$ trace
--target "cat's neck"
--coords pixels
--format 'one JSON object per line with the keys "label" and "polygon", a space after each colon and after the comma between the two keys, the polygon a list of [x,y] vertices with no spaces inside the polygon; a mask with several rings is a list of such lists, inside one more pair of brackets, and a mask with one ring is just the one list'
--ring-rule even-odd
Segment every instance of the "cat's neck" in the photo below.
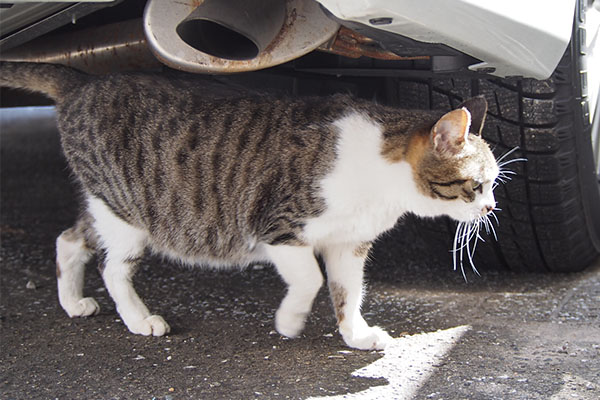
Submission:
{"label": "cat's neck", "polygon": [[[385,156],[385,125],[361,113],[357,112],[345,116],[333,124],[338,133],[337,152],[334,168],[321,182],[321,193],[327,206],[325,213],[306,225],[306,232],[311,242],[325,240],[338,240],[346,242],[368,241],[375,239],[378,235],[394,226],[399,217],[409,211],[419,210],[424,197],[418,190],[413,177],[412,167],[405,157],[408,153],[404,150],[399,150],[393,154],[403,154],[402,158],[393,160]],[[411,140],[408,133],[404,138],[397,139],[398,144],[406,146]]]}
{"label": "cat's neck", "polygon": [[341,197],[357,205],[375,200],[380,202],[390,201],[401,209],[412,208],[407,193],[416,189],[411,167],[422,154],[427,144],[428,137],[419,130],[386,135],[386,130],[390,127],[358,112],[347,115],[333,124],[339,133],[337,147],[337,158],[334,170],[324,179],[323,186],[325,198]]}

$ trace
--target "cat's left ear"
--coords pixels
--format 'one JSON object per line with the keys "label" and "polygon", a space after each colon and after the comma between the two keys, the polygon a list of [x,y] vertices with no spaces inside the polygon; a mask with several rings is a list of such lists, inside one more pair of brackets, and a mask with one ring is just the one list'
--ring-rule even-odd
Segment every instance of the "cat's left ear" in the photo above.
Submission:
{"label": "cat's left ear", "polygon": [[431,140],[435,151],[442,155],[448,155],[453,156],[459,153],[467,143],[471,121],[471,116],[469,111],[465,108],[461,108],[447,113],[440,118],[431,130]]}
{"label": "cat's left ear", "polygon": [[469,99],[460,104],[457,108],[466,108],[470,112],[471,116],[471,126],[470,131],[480,136],[482,131],[485,120],[488,107],[487,99],[482,95],[480,95]]}

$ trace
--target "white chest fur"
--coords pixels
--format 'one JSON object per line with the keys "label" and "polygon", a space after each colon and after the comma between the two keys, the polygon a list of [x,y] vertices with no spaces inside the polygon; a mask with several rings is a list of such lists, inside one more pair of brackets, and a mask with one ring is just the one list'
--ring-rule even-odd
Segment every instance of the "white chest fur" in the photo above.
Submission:
{"label": "white chest fur", "polygon": [[418,193],[412,177],[411,167],[407,162],[391,163],[381,156],[382,140],[382,128],[378,123],[359,113],[353,113],[333,123],[340,135],[337,146],[337,155],[335,167],[321,182],[321,193],[327,203],[326,211],[319,217],[309,220],[305,227],[304,236],[307,241],[314,245],[329,243],[353,243],[373,240],[381,233],[393,227],[400,216],[414,207],[410,206],[422,196]]}

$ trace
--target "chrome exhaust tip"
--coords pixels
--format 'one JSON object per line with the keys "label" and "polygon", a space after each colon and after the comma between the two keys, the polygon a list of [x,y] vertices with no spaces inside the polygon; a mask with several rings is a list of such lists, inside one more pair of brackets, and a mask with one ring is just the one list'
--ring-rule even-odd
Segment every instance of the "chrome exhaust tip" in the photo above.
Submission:
{"label": "chrome exhaust tip", "polygon": [[197,50],[216,57],[233,60],[248,60],[254,58],[268,46],[275,38],[282,28],[286,14],[285,2],[280,0],[206,0],[195,9],[190,15],[177,26],[176,32],[185,43]]}

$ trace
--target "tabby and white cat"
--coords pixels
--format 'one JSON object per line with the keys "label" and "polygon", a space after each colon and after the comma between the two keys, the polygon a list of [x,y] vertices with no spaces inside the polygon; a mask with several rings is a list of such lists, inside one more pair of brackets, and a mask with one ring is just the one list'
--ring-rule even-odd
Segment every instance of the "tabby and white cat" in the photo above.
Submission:
{"label": "tabby and white cat", "polygon": [[59,302],[70,317],[95,315],[100,308],[94,299],[82,295],[85,263],[96,253],[103,257],[102,277],[122,319],[133,334],[162,336],[171,330],[163,318],[150,312],[133,289],[131,278],[145,249],[191,265],[232,266],[271,261],[289,288],[276,314],[275,325],[280,334],[295,338],[301,331],[323,279],[315,255],[321,255],[326,265],[328,283],[341,335],[348,346],[360,349],[383,349],[391,337],[381,328],[368,325],[359,312],[363,295],[363,268],[371,242],[409,212],[425,217],[447,215],[459,221],[471,221],[489,213],[495,206],[492,186],[500,170],[487,144],[479,137],[488,104],[483,97],[472,98],[448,114],[394,109],[340,95],[321,98],[298,98],[240,95],[222,98],[204,93],[201,88],[187,88],[160,75],[126,74],[92,77],[61,66],[23,63],[1,63],[0,84],[45,93],[56,102],[62,147],[84,195],[83,213],[75,225],[57,238],[57,269]]}

